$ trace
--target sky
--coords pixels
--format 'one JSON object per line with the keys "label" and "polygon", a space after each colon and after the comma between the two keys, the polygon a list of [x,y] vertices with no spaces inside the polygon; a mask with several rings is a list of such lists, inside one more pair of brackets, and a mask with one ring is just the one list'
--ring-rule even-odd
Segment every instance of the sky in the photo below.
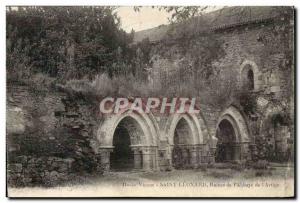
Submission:
{"label": "sky", "polygon": [[[134,11],[134,7],[130,6],[122,6],[118,8],[117,7],[116,11],[118,15],[121,19],[121,28],[127,32],[130,33],[132,29],[136,31],[136,32],[139,31],[148,29],[156,27],[160,25],[165,25],[169,24],[169,22],[168,18],[170,18],[172,14],[167,12],[164,10],[159,11],[159,9],[157,8],[153,8],[150,6],[146,6],[140,7],[140,12]],[[215,6],[207,9],[206,13],[207,12],[221,8],[220,6]],[[12,7],[12,9],[17,9],[17,7]]]}
{"label": "sky", "polygon": [[[166,24],[164,25],[169,24],[169,22],[168,18],[170,18],[172,14],[162,10],[160,12],[158,8],[153,8],[150,6],[145,6],[141,7],[139,12],[134,11],[133,7],[127,7],[129,6],[126,7],[119,7],[116,11],[121,19],[121,28],[127,32],[130,33],[132,29],[136,31],[139,31],[152,28],[161,25]],[[204,12],[208,12],[222,8],[222,6],[209,6]]]}
{"label": "sky", "polygon": [[160,11],[156,8],[148,7],[141,7],[139,12],[135,12],[133,8],[134,7],[121,7],[117,9],[118,16],[121,18],[121,28],[125,30],[127,32],[131,32],[131,29],[134,29],[135,31],[139,31],[159,26],[160,25],[169,23],[168,18],[172,14],[170,14],[165,11]]}

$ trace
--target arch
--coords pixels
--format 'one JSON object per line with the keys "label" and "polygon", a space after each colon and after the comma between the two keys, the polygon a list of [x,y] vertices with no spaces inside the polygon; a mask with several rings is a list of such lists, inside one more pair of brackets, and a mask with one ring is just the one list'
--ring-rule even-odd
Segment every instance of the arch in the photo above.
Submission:
{"label": "arch", "polygon": [[195,141],[193,135],[191,127],[187,120],[183,117],[181,117],[177,124],[174,132],[173,141],[174,147],[173,145],[172,155],[172,159],[173,167],[177,169],[189,167],[191,163],[191,150],[189,146],[194,144]]}
{"label": "arch", "polygon": [[112,146],[113,137],[114,131],[115,133],[116,128],[123,118],[124,119],[125,117],[129,117],[137,122],[144,133],[145,134],[145,138],[141,144],[143,145],[150,146],[157,146],[158,144],[158,126],[155,120],[154,119],[153,115],[149,114],[141,114],[137,112],[132,112],[128,109],[119,114],[107,116],[104,121],[101,125],[97,132],[97,139],[100,146],[104,147],[108,147]]}
{"label": "arch", "polygon": [[[208,135],[208,131],[205,124],[205,120],[202,118],[201,114],[192,114],[186,113],[184,114],[173,114],[167,119],[163,130],[169,145],[168,151],[170,163],[173,167],[182,168],[196,168],[201,161],[203,155],[201,154],[204,149],[205,142],[209,142]],[[176,128],[183,128],[187,129],[184,136],[188,136],[187,140],[179,146],[174,143],[174,137],[176,132]],[[175,159],[174,158],[174,149],[180,152],[184,158],[185,162],[178,165],[174,164]]]}
{"label": "arch", "polygon": [[216,128],[216,134],[217,142],[216,157],[216,161],[221,161],[219,162],[226,161],[239,160],[244,159],[250,156],[249,151],[249,147],[250,139],[249,130],[245,118],[237,108],[233,106],[230,106],[222,112],[218,120]]}
{"label": "arch", "polygon": [[184,117],[182,117],[178,122],[175,129],[174,133],[173,140],[174,145],[179,144],[177,145],[188,144],[193,144],[194,142],[194,138],[192,135],[192,130],[190,125]]}
{"label": "arch", "polygon": [[261,83],[259,78],[261,77],[261,74],[255,62],[249,60],[245,60],[241,65],[240,68],[240,83],[242,87],[245,87],[249,90],[259,90]]}
{"label": "arch", "polygon": [[251,140],[251,138],[246,120],[239,110],[234,106],[230,106],[224,110],[221,114],[218,120],[216,128],[217,130],[221,121],[224,119],[228,120],[232,125],[236,134],[238,143],[239,142],[250,142]]}
{"label": "arch", "polygon": [[140,126],[139,125],[135,120],[130,117],[126,117],[121,120],[116,129],[113,136],[113,150],[110,155],[110,168],[114,170],[129,170],[133,168],[134,168],[134,158],[133,153],[131,149],[131,145],[136,145],[141,143],[144,136]]}
{"label": "arch", "polygon": [[234,121],[231,117],[225,116],[221,121],[218,126],[216,136],[218,140],[217,145],[216,156],[215,161],[217,162],[221,162],[235,160],[239,160],[241,156],[240,155],[240,150],[238,145],[236,144],[240,143],[240,138],[239,138],[235,127],[234,126]]}
{"label": "arch", "polygon": [[263,137],[266,143],[265,143],[268,147],[269,153],[267,153],[266,159],[270,161],[287,161],[291,159],[292,155],[293,144],[289,141],[294,138],[292,138],[292,133],[289,125],[291,121],[289,113],[285,112],[285,108],[282,104],[270,103],[266,108],[264,112],[263,116],[260,121],[260,126],[259,133],[261,137]]}
{"label": "arch", "polygon": [[261,118],[260,123],[260,135],[265,135],[264,131],[268,128],[270,127],[268,126],[271,122],[272,117],[274,116],[283,114],[284,110],[284,108],[279,104],[277,104],[269,103],[265,109],[265,110],[263,114],[264,116]]}
{"label": "arch", "polygon": [[203,134],[206,133],[207,135],[207,131],[206,127],[204,133],[202,129],[203,128],[205,127],[203,125],[201,129],[201,127],[200,123],[196,115],[192,114],[186,114],[175,114],[169,117],[169,118],[166,123],[165,128],[164,130],[168,140],[168,142],[172,147],[174,144],[174,135],[176,127],[178,123],[181,119],[184,119],[188,125],[191,130],[192,142],[191,144],[203,144],[204,142],[204,137],[207,137]]}
{"label": "arch", "polygon": [[158,162],[157,158],[158,150],[158,143],[159,139],[158,134],[158,126],[152,114],[139,113],[135,111],[130,111],[130,109],[124,109],[121,113],[112,115],[107,115],[97,131],[98,151],[101,157],[101,163],[104,167],[106,171],[110,169],[110,155],[114,150],[113,142],[114,134],[116,130],[119,125],[127,125],[127,129],[131,137],[131,143],[130,147],[134,157],[134,168],[146,170],[154,170],[158,169]]}

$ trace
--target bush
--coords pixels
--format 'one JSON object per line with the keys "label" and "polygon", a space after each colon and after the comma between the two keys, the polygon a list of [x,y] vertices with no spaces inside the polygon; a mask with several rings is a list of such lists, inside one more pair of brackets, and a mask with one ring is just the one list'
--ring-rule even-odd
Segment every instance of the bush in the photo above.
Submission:
{"label": "bush", "polygon": [[243,108],[243,110],[246,114],[247,115],[251,115],[255,113],[256,111],[257,113],[257,105],[256,98],[255,96],[250,94],[247,92],[243,92],[241,93],[240,93],[238,97],[239,97],[239,100],[240,104]]}
{"label": "bush", "polygon": [[105,74],[100,74],[102,75],[97,75],[94,80],[90,83],[90,87],[94,90],[95,90],[95,93],[99,95],[112,95],[115,90],[116,87],[114,87],[115,85],[113,81]]}

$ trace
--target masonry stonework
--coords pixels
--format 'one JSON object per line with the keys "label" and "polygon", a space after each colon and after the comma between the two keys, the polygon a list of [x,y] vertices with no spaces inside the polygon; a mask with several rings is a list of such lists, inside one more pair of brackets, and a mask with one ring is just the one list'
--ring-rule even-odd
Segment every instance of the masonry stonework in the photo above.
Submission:
{"label": "masonry stonework", "polygon": [[[145,114],[136,112],[130,113],[126,110],[119,114],[113,115],[100,115],[98,107],[99,100],[80,95],[74,96],[62,91],[33,90],[25,85],[12,86],[8,85],[7,115],[8,152],[9,158],[8,169],[11,173],[8,177],[8,182],[13,184],[28,185],[50,179],[63,180],[75,173],[102,173],[106,171],[115,170],[115,166],[122,163],[115,155],[122,152],[117,149],[118,144],[116,138],[119,129],[121,133],[127,131],[128,147],[131,153],[127,158],[129,170],[158,171],[189,168],[196,168],[217,162],[232,162],[240,164],[247,161],[256,161],[260,159],[271,161],[292,161],[294,122],[293,73],[294,67],[291,61],[287,61],[285,57],[285,41],[274,41],[274,30],[286,29],[292,41],[293,20],[279,19],[274,17],[214,27],[211,28],[211,33],[217,41],[221,41],[225,51],[224,55],[211,63],[221,71],[213,74],[234,77],[232,89],[237,91],[247,93],[246,98],[252,98],[255,111],[247,109],[240,100],[235,97],[228,97],[223,106],[214,107],[208,104],[201,104],[199,114],[176,114],[168,116],[157,115],[153,113]],[[156,85],[160,85],[161,77],[168,79],[168,75],[159,75],[156,68],[180,69],[195,66],[192,55],[193,45],[197,43],[197,35],[189,41],[185,51],[176,42],[168,43],[163,40],[151,41],[151,65],[152,71],[149,76],[149,81]],[[185,76],[190,80],[194,75],[188,72]],[[271,52],[274,44],[278,44],[275,52]],[[171,74],[168,69],[165,74]]]}

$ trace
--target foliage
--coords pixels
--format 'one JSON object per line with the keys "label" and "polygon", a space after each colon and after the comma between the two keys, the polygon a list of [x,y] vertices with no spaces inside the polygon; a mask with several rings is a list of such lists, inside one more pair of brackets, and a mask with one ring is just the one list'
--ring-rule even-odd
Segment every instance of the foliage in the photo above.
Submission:
{"label": "foliage", "polygon": [[[112,71],[108,68],[114,63],[114,58],[120,49],[126,54],[132,39],[132,35],[129,35],[120,29],[120,20],[114,11],[115,7],[94,7],[84,6],[82,7],[18,7],[17,10],[8,8],[7,13],[7,68],[10,77],[12,73],[23,73],[19,77],[33,73],[43,73],[53,77],[68,78],[80,78],[84,76],[91,76],[101,72],[107,72]],[[121,55],[122,60],[126,62],[132,57]]]}
{"label": "foliage", "polygon": [[[152,6],[152,8],[157,8],[161,11],[163,10],[167,12],[172,14],[170,18],[169,19],[170,22],[174,22],[178,23],[179,22],[183,22],[187,20],[188,19],[193,18],[197,16],[199,16],[208,11],[210,9],[215,7],[212,6]],[[141,7],[142,6],[135,6],[134,9],[134,11],[139,12]]]}
{"label": "foliage", "polygon": [[257,112],[257,105],[256,98],[253,94],[252,96],[251,93],[243,91],[244,92],[240,92],[238,96],[239,98],[239,102],[242,107],[244,112],[249,116]]}

